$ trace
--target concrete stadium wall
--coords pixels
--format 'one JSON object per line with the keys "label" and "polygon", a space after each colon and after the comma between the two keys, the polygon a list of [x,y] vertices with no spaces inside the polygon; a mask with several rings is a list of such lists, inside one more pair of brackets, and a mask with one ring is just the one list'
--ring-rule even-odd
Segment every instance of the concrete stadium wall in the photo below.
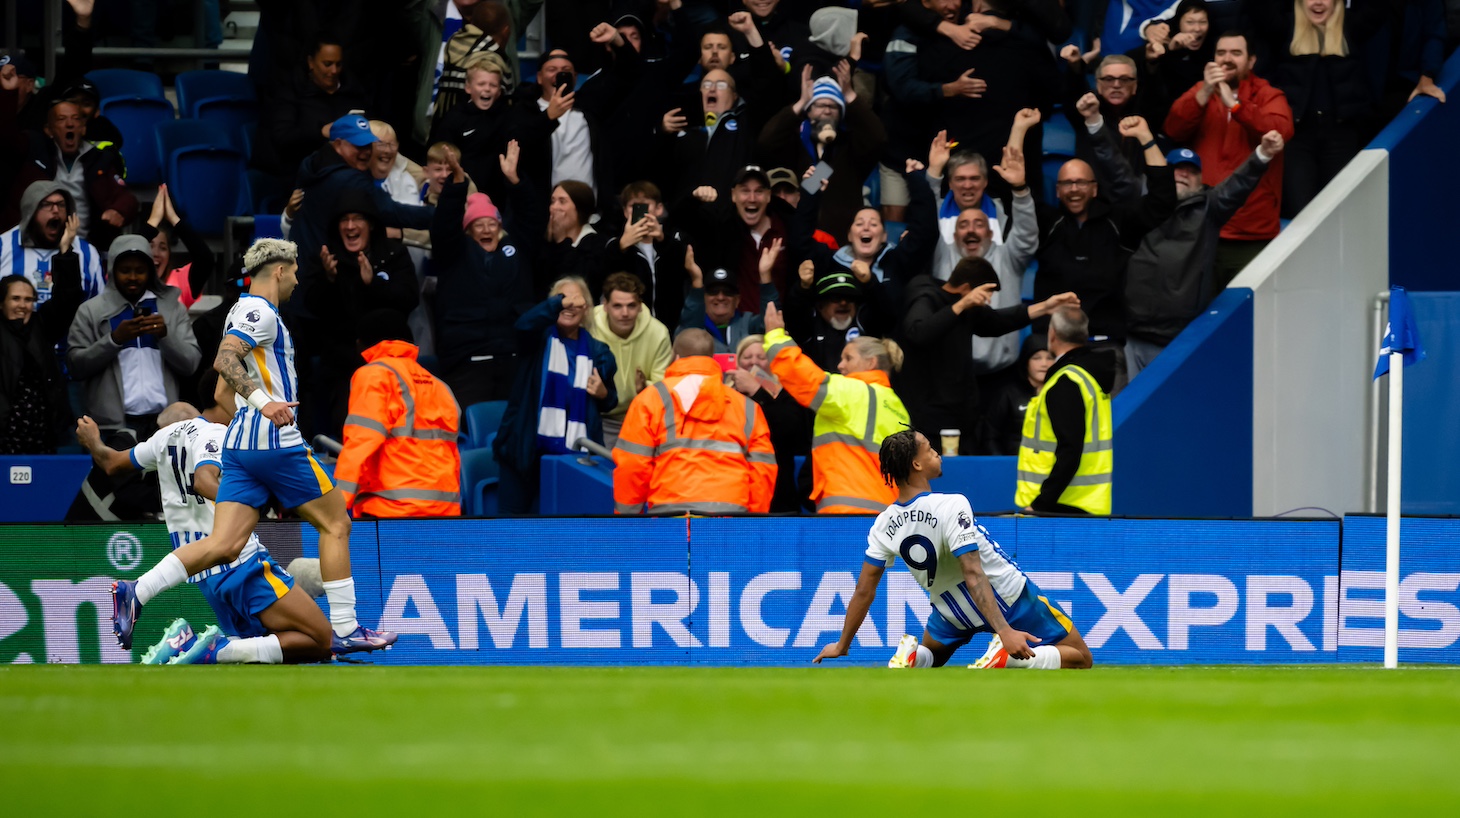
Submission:
{"label": "concrete stadium wall", "polygon": [[1253,368],[1252,514],[1270,516],[1301,508],[1319,508],[1340,514],[1365,510],[1367,485],[1368,395],[1375,355],[1371,330],[1373,298],[1388,286],[1389,236],[1389,156],[1385,150],[1363,150],[1230,285],[1252,290],[1254,302]]}

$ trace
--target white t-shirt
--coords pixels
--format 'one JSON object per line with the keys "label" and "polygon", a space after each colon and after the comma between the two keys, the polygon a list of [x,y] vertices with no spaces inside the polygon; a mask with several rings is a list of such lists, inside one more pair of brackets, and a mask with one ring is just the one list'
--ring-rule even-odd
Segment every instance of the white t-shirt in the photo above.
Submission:
{"label": "white t-shirt", "polygon": [[1007,618],[1009,608],[1024,590],[1027,578],[976,520],[965,497],[955,494],[922,493],[905,504],[894,503],[880,514],[869,532],[865,561],[884,567],[900,556],[929,597],[932,605],[951,625],[971,631],[984,624],[985,618],[980,614],[964,581],[959,556],[976,550],[1003,614]]}
{"label": "white t-shirt", "polygon": [[[589,185],[597,195],[590,131],[584,114],[574,108],[559,118],[558,125],[551,136],[552,156],[551,186],[555,187],[564,180],[577,180]],[[538,99],[539,110],[546,111],[548,106],[547,100]]]}
{"label": "white t-shirt", "polygon": [[[158,471],[164,517],[175,549],[187,543],[202,539],[210,533],[214,523],[214,503],[193,491],[196,470],[207,463],[221,469],[221,455],[226,427],[198,417],[167,425],[128,452],[133,464],[143,471]],[[228,569],[250,559],[263,548],[256,535],[251,535],[239,558],[228,565],[212,567],[189,578],[193,582]]]}

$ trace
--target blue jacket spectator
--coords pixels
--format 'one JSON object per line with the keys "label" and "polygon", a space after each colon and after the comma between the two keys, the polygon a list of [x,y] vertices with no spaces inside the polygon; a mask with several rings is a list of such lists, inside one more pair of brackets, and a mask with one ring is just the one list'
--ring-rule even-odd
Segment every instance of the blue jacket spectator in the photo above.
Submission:
{"label": "blue jacket spectator", "polygon": [[552,295],[520,317],[514,326],[523,357],[493,450],[500,467],[499,508],[503,514],[533,513],[538,499],[539,463],[542,456],[569,453],[575,441],[584,437],[603,444],[602,414],[617,406],[618,397],[614,382],[618,366],[610,348],[589,333],[586,319],[592,306],[586,282],[568,277],[557,282]]}

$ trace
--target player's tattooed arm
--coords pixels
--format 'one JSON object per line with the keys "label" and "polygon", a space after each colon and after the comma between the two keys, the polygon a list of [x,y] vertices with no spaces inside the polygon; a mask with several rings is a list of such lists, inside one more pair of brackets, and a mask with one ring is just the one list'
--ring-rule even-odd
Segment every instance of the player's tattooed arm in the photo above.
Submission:
{"label": "player's tattooed arm", "polygon": [[213,366],[223,380],[241,396],[247,397],[260,387],[249,375],[242,359],[249,353],[249,347],[240,339],[233,335],[225,335],[222,341]]}
{"label": "player's tattooed arm", "polygon": [[982,568],[981,557],[977,551],[970,551],[959,556],[965,584],[980,614],[1003,642],[1006,649],[1011,657],[1022,659],[1032,658],[1034,654],[1029,644],[1041,641],[1028,633],[1014,630],[1003,616],[988,578]]}

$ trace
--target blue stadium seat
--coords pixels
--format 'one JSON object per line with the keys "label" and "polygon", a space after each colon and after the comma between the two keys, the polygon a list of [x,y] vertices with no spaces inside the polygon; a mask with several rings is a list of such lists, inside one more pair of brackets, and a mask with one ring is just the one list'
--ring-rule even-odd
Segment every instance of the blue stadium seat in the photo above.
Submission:
{"label": "blue stadium seat", "polygon": [[215,100],[256,100],[254,85],[247,75],[239,72],[216,70],[195,70],[178,73],[175,80],[180,116],[187,118],[201,118],[200,110],[204,103]]}
{"label": "blue stadium seat", "polygon": [[160,125],[156,128],[156,141],[164,166],[173,151],[183,147],[204,146],[223,148],[232,148],[232,143],[225,131],[215,123],[192,119],[181,119]]}
{"label": "blue stadium seat", "polygon": [[241,151],[234,147],[222,129],[214,123],[198,120],[178,120],[161,124],[156,128],[159,154],[169,191],[178,209],[184,213],[192,226],[204,235],[219,236],[223,233],[227,216],[247,215],[252,212],[246,175],[246,161]]}
{"label": "blue stadium seat", "polygon": [[1053,113],[1044,123],[1042,148],[1045,155],[1056,154],[1069,157],[1075,155],[1076,135],[1068,119],[1061,113]]}
{"label": "blue stadium seat", "polygon": [[100,107],[101,114],[113,123],[121,133],[124,141],[123,154],[127,166],[126,180],[128,184],[149,186],[158,184],[162,178],[162,164],[155,132],[159,125],[172,122],[175,117],[171,104],[164,100],[141,97],[112,97],[103,101]]}
{"label": "blue stadium seat", "polygon": [[94,70],[86,74],[86,78],[96,85],[103,100],[115,97],[140,97],[159,100],[165,100],[162,81],[155,73],[119,68]]}
{"label": "blue stadium seat", "polygon": [[241,143],[245,155],[251,159],[253,154],[253,148],[256,142],[258,123],[257,119],[244,124],[240,131]]}
{"label": "blue stadium seat", "polygon": [[276,177],[254,168],[248,168],[247,177],[249,189],[249,200],[254,213],[282,213],[291,192],[289,188]]}
{"label": "blue stadium seat", "polygon": [[465,409],[463,426],[466,442],[463,448],[472,449],[489,448],[491,439],[498,432],[508,401],[488,401],[471,405]]}
{"label": "blue stadium seat", "polygon": [[254,228],[253,237],[255,241],[262,238],[283,238],[281,215],[273,215],[259,214],[254,216]]}
{"label": "blue stadium seat", "polygon": [[499,467],[490,448],[465,450],[460,452],[462,467],[461,483],[462,505],[463,514],[469,516],[495,516],[497,509],[496,489],[499,479]]}
{"label": "blue stadium seat", "polygon": [[228,136],[232,145],[246,156],[251,155],[251,139],[245,135],[245,128],[258,123],[258,107],[255,100],[224,98],[210,98],[198,103],[195,110],[197,119],[216,123]]}

